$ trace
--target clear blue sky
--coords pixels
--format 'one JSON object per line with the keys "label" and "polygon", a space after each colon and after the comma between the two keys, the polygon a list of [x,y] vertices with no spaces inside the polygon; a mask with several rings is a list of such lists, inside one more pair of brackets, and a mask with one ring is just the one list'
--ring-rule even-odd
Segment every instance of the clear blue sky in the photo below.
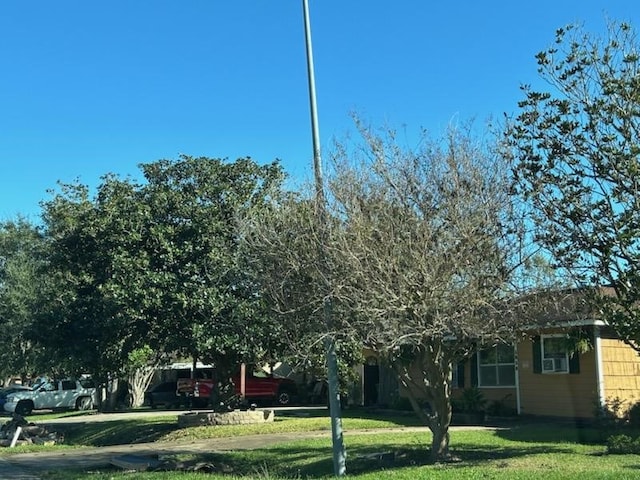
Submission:
{"label": "clear blue sky", "polygon": [[[36,221],[40,203],[59,180],[67,182],[77,179],[94,187],[106,172],[139,177],[138,164],[183,154],[234,159],[245,155],[265,163],[279,157],[292,177],[299,178],[311,175],[312,155],[301,0],[34,0],[3,2],[0,11],[0,221],[22,214]],[[378,0],[310,0],[321,140],[324,148],[351,128],[350,112],[355,111],[374,124],[407,125],[410,130],[425,127],[436,136],[452,121],[476,118],[476,122],[516,111],[520,84],[538,82],[534,54],[553,43],[555,28],[579,21],[591,32],[604,32],[607,18],[628,21],[640,29],[640,4],[635,0],[488,0],[482,1]]]}

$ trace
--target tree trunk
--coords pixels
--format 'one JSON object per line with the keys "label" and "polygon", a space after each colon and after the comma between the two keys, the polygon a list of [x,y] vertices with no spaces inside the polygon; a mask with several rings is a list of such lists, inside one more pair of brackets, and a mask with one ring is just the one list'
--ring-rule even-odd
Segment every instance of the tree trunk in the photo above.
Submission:
{"label": "tree trunk", "polygon": [[117,378],[113,378],[107,381],[105,391],[106,389],[106,398],[102,405],[104,407],[104,411],[110,412],[116,410],[116,404],[121,382]]}
{"label": "tree trunk", "polygon": [[432,405],[432,412],[430,429],[432,433],[431,460],[435,462],[449,459],[449,429],[451,418],[451,406],[449,397],[443,389],[435,389]]}
{"label": "tree trunk", "polygon": [[139,407],[143,405],[144,401],[144,394],[150,385],[157,367],[155,365],[135,369],[129,376],[128,380],[129,386],[129,392],[131,396],[131,407]]}
{"label": "tree trunk", "polygon": [[[450,396],[450,385],[449,381],[450,367],[448,361],[439,362],[434,360],[434,355],[421,351],[415,358],[415,362],[410,365],[395,364],[394,368],[399,377],[400,382],[405,388],[405,392],[417,416],[428,426],[432,433],[432,441],[430,455],[432,462],[445,461],[450,458],[449,449],[449,430],[452,414]],[[418,399],[425,399],[429,404],[430,412],[425,411]]]}
{"label": "tree trunk", "polygon": [[432,434],[433,436],[431,450],[431,458],[434,463],[438,461],[449,459],[449,445],[450,437],[448,427],[449,426],[440,424],[436,428],[432,429]]}

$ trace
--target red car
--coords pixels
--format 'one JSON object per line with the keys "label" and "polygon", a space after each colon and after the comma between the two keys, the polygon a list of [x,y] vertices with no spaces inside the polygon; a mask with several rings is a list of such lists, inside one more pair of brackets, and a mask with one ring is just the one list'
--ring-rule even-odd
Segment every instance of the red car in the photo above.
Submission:
{"label": "red car", "polygon": [[[245,377],[245,398],[250,401],[265,401],[280,406],[284,406],[292,404],[297,393],[297,387],[294,381],[290,379],[269,375],[263,372],[254,372],[247,370]],[[182,378],[177,380],[177,386],[176,391],[178,395],[199,399],[199,404],[206,404],[211,395],[215,380],[211,379],[198,379]],[[239,373],[232,379],[234,385],[235,393],[240,393],[240,388],[241,382]]]}

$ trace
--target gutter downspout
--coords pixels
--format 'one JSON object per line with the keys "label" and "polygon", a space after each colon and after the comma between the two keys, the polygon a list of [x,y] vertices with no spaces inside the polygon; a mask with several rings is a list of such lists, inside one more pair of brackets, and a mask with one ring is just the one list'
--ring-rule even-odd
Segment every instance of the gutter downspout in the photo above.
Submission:
{"label": "gutter downspout", "polygon": [[519,365],[518,346],[514,350],[515,360],[514,364],[515,368],[515,379],[516,401],[516,409],[517,415],[521,415],[521,402],[520,387],[519,372],[520,370]]}
{"label": "gutter downspout", "polygon": [[605,395],[602,350],[601,327],[596,325],[594,328],[594,340],[596,367],[597,389],[597,395],[599,406],[604,407],[606,402]]}

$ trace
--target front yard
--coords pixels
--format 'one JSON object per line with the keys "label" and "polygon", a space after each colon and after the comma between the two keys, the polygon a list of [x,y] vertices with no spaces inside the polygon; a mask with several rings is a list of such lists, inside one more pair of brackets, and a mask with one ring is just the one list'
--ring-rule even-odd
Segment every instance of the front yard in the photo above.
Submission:
{"label": "front yard", "polygon": [[[640,457],[635,455],[608,455],[597,430],[559,424],[524,424],[493,430],[453,430],[451,436],[451,448],[456,461],[431,466],[425,462],[430,438],[428,432],[398,431],[398,427],[415,426],[413,417],[373,415],[355,411],[345,413],[344,424],[348,457],[347,468],[350,478],[373,480],[382,478],[401,479],[543,479],[634,479],[640,477]],[[181,472],[160,472],[128,473],[114,467],[90,472],[70,470],[46,473],[42,478],[51,480],[108,479],[160,480],[233,479],[327,478],[332,475],[331,446],[329,438],[302,438],[298,440],[266,445],[254,450],[183,455],[168,460],[202,466],[207,473]],[[307,432],[329,429],[329,420],[324,411],[321,416],[304,418],[282,417],[272,424],[246,426],[175,428],[175,415],[105,423],[69,424],[65,432],[65,447],[28,447],[64,450],[84,445],[104,445],[153,441],[173,443],[195,441],[199,439],[284,432]],[[211,442],[211,451],[215,450],[216,440]],[[372,433],[362,429],[380,429]],[[10,455],[7,448],[1,454]]]}

